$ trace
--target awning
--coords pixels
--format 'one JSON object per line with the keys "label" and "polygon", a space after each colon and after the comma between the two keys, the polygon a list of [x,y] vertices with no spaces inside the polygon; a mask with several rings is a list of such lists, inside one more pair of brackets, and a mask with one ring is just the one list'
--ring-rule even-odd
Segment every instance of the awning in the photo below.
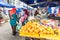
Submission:
{"label": "awning", "polygon": [[[38,3],[42,2],[46,2],[50,0],[22,0],[21,1],[26,3],[27,4],[34,4],[34,2]],[[59,3],[60,0],[51,0],[53,2],[57,2],[58,1]]]}
{"label": "awning", "polygon": [[20,1],[19,3],[20,4],[15,7],[18,8],[27,9],[30,10],[34,8],[30,6],[25,3]]}
{"label": "awning", "polygon": [[47,0],[34,0],[30,1],[32,0],[21,0],[21,1],[26,3],[29,4],[34,4],[34,1],[36,1],[38,3],[39,2],[43,2]]}
{"label": "awning", "polygon": [[0,3],[0,7],[5,7],[10,8],[14,8],[16,7],[9,4],[5,3],[1,1]]}
{"label": "awning", "polygon": [[53,7],[60,6],[60,5],[57,4],[53,2],[48,3],[50,2],[43,2],[45,3],[35,5],[31,6],[36,8],[39,7],[48,7],[46,6]]}

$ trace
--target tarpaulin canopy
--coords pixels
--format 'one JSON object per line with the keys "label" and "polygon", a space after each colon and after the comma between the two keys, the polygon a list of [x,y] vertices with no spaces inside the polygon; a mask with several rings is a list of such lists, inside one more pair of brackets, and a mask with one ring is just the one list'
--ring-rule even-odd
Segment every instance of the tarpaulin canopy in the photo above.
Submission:
{"label": "tarpaulin canopy", "polygon": [[25,3],[20,1],[19,3],[20,4],[15,7],[17,8],[28,9],[30,10],[34,8],[30,6]]}
{"label": "tarpaulin canopy", "polygon": [[16,7],[17,8],[26,8],[27,10],[27,4],[25,4],[25,3],[20,1]]}
{"label": "tarpaulin canopy", "polygon": [[[34,4],[34,2],[38,2],[36,3],[42,2],[46,2],[50,0],[31,0],[33,1],[29,0],[21,0],[21,1],[26,3],[29,4]],[[56,1],[60,1],[60,0],[51,0],[52,2]]]}
{"label": "tarpaulin canopy", "polygon": [[59,6],[58,4],[51,2],[49,3],[48,1],[47,5],[50,7],[54,7]]}
{"label": "tarpaulin canopy", "polygon": [[9,4],[5,3],[1,1],[0,2],[0,7],[5,7],[10,8],[14,8],[16,7]]}
{"label": "tarpaulin canopy", "polygon": [[36,8],[39,7],[46,7],[46,3],[42,3],[42,4],[33,5],[32,7]]}
{"label": "tarpaulin canopy", "polygon": [[33,8],[34,7],[28,6],[28,10],[32,10]]}
{"label": "tarpaulin canopy", "polygon": [[43,2],[47,0],[34,0],[30,1],[32,0],[20,0],[28,4],[34,4],[34,1],[36,1],[38,3],[39,2]]}
{"label": "tarpaulin canopy", "polygon": [[38,6],[41,7],[45,7],[49,6],[50,7],[54,7],[59,6],[59,5],[53,2],[46,2],[44,3],[35,5],[31,6],[37,8]]}
{"label": "tarpaulin canopy", "polygon": [[37,2],[43,2],[48,0],[37,0]]}

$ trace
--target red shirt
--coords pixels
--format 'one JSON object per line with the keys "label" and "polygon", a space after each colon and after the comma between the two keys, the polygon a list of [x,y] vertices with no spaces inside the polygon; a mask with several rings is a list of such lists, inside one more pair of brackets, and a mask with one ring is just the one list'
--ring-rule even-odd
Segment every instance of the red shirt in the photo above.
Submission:
{"label": "red shirt", "polygon": [[12,8],[10,11],[10,17],[11,15],[16,13],[16,8]]}

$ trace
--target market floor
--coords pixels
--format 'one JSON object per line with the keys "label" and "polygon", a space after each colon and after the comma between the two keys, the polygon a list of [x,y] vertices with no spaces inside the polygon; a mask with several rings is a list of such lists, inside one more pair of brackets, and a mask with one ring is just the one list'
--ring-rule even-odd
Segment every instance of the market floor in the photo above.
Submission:
{"label": "market floor", "polygon": [[11,28],[9,24],[9,22],[6,23],[1,26],[0,27],[0,40],[25,40],[25,38],[24,37],[20,37],[18,34],[14,37],[13,37],[11,32]]}

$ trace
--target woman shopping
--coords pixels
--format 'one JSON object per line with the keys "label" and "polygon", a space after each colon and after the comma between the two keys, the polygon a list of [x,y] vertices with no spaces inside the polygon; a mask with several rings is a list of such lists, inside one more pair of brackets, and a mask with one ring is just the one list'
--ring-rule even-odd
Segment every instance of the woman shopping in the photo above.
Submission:
{"label": "woman shopping", "polygon": [[12,9],[13,13],[13,15],[10,10],[10,23],[12,30],[12,35],[16,36],[14,35],[16,35],[16,31],[17,21],[16,9],[14,8]]}

